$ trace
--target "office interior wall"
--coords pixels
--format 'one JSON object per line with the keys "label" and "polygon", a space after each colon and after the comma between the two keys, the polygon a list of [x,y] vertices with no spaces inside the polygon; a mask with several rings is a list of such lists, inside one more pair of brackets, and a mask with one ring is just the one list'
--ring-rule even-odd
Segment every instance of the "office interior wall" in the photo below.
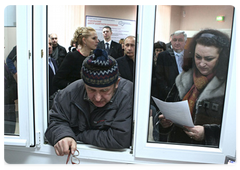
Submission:
{"label": "office interior wall", "polygon": [[98,6],[92,5],[50,5],[48,7],[48,33],[57,33],[58,37],[59,44],[63,46],[67,49],[70,45],[70,42],[73,37],[73,34],[77,27],[81,26],[79,27],[85,26],[85,16],[87,15],[104,17],[119,18],[123,19],[136,20],[136,13],[137,7],[132,5],[126,6],[110,6],[100,5]]}
{"label": "office interior wall", "polygon": [[[189,38],[191,38],[194,34],[203,29],[207,28],[218,29],[228,34],[230,34],[232,23],[233,6],[197,6],[199,5],[193,6],[186,6],[164,5],[158,5],[157,8],[155,34],[155,41],[162,41],[168,44],[169,40],[170,34],[178,30],[183,30],[187,32]],[[221,15],[225,16],[225,20],[222,22],[217,22],[216,17]]]}
{"label": "office interior wall", "polygon": [[136,20],[136,16],[137,6],[133,5],[114,5],[116,6],[110,5],[86,5],[86,15],[96,16],[103,17],[117,18],[120,19]]}
{"label": "office interior wall", "polygon": [[55,33],[58,35],[58,43],[66,48],[66,51],[70,45],[71,40],[73,37],[74,31],[75,31],[77,27],[81,27],[84,26],[85,22],[85,6],[83,5],[48,5],[48,34]]}

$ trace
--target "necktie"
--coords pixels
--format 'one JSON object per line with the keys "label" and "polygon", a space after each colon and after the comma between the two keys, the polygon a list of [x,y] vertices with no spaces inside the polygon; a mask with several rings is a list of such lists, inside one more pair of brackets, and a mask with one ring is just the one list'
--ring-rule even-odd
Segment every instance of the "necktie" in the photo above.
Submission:
{"label": "necktie", "polygon": [[109,51],[109,43],[106,43],[107,47],[106,50],[108,54]]}
{"label": "necktie", "polygon": [[179,72],[180,74],[182,71],[183,58],[181,54],[176,54],[177,58],[177,64]]}
{"label": "necktie", "polygon": [[56,72],[55,74],[55,69],[53,64],[50,58],[49,59],[49,64],[55,76]]}

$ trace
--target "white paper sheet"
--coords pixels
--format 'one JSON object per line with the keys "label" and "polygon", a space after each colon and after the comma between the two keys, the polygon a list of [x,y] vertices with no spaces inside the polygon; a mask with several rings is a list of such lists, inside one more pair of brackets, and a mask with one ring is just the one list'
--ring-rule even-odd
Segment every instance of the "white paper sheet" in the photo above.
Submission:
{"label": "white paper sheet", "polygon": [[187,100],[183,101],[175,102],[165,102],[158,99],[154,97],[152,97],[154,101],[163,115],[164,115],[166,119],[170,120],[174,123],[178,125],[183,126],[194,127],[194,125],[192,121],[191,114],[189,108],[188,102]]}

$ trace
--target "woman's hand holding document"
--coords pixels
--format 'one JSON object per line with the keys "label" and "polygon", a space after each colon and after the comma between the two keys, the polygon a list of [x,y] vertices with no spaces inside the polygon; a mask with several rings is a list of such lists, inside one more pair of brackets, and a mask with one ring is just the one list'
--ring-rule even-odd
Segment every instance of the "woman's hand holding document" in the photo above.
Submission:
{"label": "woman's hand holding document", "polygon": [[194,127],[194,126],[189,108],[188,102],[187,100],[178,102],[165,102],[158,99],[154,97],[152,97],[157,106],[163,115],[164,115],[165,119],[167,119],[171,121],[175,124],[181,126]]}

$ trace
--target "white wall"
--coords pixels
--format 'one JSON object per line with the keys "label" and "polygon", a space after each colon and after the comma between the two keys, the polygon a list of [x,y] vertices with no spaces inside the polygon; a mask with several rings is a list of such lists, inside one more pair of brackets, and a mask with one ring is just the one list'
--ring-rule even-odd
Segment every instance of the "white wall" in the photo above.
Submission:
{"label": "white wall", "polygon": [[[169,38],[172,33],[178,30],[183,30],[189,33],[188,38],[192,37],[195,33],[200,31],[202,29],[208,28],[217,29],[221,30],[229,34],[232,26],[232,22],[233,6],[197,6],[199,5],[191,6],[189,5],[187,6],[165,5],[158,5],[157,10],[155,34],[155,41],[159,40],[165,42],[165,43],[169,42]],[[215,17],[220,15],[226,16],[224,22],[217,22]]]}
{"label": "white wall", "polygon": [[48,33],[57,33],[58,37],[58,41],[60,45],[64,46],[66,49],[70,46],[70,42],[73,37],[73,34],[77,27],[81,27],[85,26],[85,16],[88,15],[94,16],[107,17],[125,19],[136,20],[136,13],[137,7],[135,6],[130,5],[126,6],[113,6],[97,5],[99,6],[91,5],[49,5],[48,8]]}

